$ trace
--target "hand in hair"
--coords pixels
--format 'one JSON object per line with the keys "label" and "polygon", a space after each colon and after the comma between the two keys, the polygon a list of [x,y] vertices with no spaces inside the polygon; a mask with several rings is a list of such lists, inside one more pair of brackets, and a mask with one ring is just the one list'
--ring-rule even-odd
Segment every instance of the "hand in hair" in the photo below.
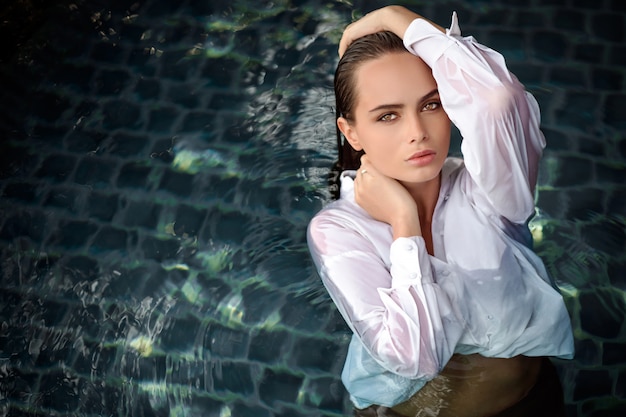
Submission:
{"label": "hand in hair", "polygon": [[[355,40],[366,35],[382,31],[391,31],[401,38],[403,38],[405,32],[412,21],[418,18],[426,19],[418,14],[407,9],[401,6],[388,6],[369,13],[360,19],[347,26],[343,33],[342,37],[339,44],[339,56],[341,57],[350,44]],[[445,29],[429,21],[434,26],[445,33]]]}

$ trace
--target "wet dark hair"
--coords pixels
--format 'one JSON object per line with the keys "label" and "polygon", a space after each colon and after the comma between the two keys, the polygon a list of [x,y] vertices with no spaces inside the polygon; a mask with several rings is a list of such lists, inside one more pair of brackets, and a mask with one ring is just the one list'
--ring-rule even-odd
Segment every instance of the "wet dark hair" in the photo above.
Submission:
{"label": "wet dark hair", "polygon": [[[353,109],[357,100],[356,79],[355,75],[359,66],[366,62],[373,60],[390,53],[407,52],[401,38],[391,32],[385,31],[364,36],[354,41],[347,49],[338,64],[335,74],[334,83],[336,119],[343,117],[352,123],[353,119]],[[340,130],[336,126],[338,159],[333,165],[329,174],[329,182],[331,194],[335,200],[339,197],[340,185],[339,177],[342,171],[357,169],[360,165],[360,159],[364,152],[355,150],[343,136]]]}

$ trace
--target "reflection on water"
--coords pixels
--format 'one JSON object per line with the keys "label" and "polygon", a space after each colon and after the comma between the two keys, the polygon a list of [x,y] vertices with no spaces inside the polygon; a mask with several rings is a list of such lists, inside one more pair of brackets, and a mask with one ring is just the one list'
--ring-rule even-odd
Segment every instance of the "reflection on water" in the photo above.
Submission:
{"label": "reflection on water", "polygon": [[[97,4],[85,1],[48,5],[14,35],[20,46],[6,51],[0,63],[1,146],[0,167],[0,409],[3,415],[244,416],[347,416],[351,411],[339,377],[349,335],[311,266],[304,239],[308,219],[329,199],[325,176],[334,156],[332,77],[336,63],[336,45],[343,27],[352,17],[352,5],[343,1],[218,2],[145,0]],[[593,398],[613,395],[585,389],[605,376],[604,364],[622,364],[623,283],[616,278],[624,265],[624,226],[620,215],[579,216],[587,206],[570,193],[566,167],[573,149],[562,155],[557,147],[546,160],[538,202],[546,212],[535,223],[536,248],[563,289],[577,329],[581,360],[560,367],[566,378],[566,401],[600,409]],[[624,184],[611,185],[624,161],[611,171],[596,154],[593,169],[601,199],[614,201]],[[491,9],[473,11],[473,5],[458,5],[465,13],[487,18]],[[448,5],[425,5],[434,15],[449,15]],[[559,127],[549,115],[545,123],[553,133]],[[538,91],[547,108],[558,107]],[[487,38],[490,26],[478,26]]]}
{"label": "reflection on water", "polygon": [[[318,173],[333,157],[325,138],[332,127],[331,93],[318,86],[327,83],[333,61],[327,59],[325,33],[341,20],[337,13],[327,9],[325,23],[312,22],[313,6],[294,10],[287,2],[259,7],[236,2],[228,6],[208,5],[205,14],[157,1],[107,9],[80,2],[58,10],[48,29],[53,47],[42,56],[34,47],[21,57],[29,84],[21,87],[31,96],[44,89],[52,109],[16,109],[10,117],[26,114],[25,137],[14,131],[8,150],[19,157],[4,170],[4,193],[20,211],[3,204],[2,323],[2,388],[5,412],[75,413],[82,415],[267,415],[282,402],[289,408],[341,410],[343,397],[336,378],[341,358],[340,347],[329,339],[328,326],[342,328],[310,264],[304,238],[306,223],[326,198]],[[62,42],[72,31],[82,44],[69,52]],[[317,59],[322,65],[316,68],[305,65]],[[55,65],[46,57],[60,55]],[[62,27],[64,39],[55,39]]]}

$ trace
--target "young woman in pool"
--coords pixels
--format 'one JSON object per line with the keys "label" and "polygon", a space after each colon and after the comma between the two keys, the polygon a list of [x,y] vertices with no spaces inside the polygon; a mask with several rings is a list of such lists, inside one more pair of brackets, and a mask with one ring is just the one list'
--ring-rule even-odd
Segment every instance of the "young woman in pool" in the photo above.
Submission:
{"label": "young woman in pool", "polygon": [[[329,293],[354,334],[350,345],[342,378],[355,406],[355,415],[448,416],[562,416],[563,402],[559,379],[546,356],[569,358],[573,356],[573,342],[569,317],[560,294],[554,289],[539,258],[530,249],[532,242],[527,223],[534,213],[534,191],[539,161],[545,142],[539,128],[539,111],[536,101],[507,69],[501,55],[469,38],[461,37],[455,14],[450,29],[445,30],[403,7],[390,6],[371,13],[346,28],[340,44],[340,60],[335,76],[337,124],[346,141],[340,147],[340,198],[323,209],[310,223],[308,236],[311,253]],[[451,121],[461,130],[463,159],[448,158]]]}

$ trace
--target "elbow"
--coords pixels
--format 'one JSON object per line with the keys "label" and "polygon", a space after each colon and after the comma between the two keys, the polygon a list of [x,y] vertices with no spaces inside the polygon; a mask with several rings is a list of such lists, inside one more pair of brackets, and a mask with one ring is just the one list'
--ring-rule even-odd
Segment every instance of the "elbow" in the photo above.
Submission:
{"label": "elbow", "polygon": [[525,101],[525,91],[521,85],[513,84],[502,84],[490,90],[486,96],[485,105],[486,114],[490,115],[492,120],[493,118],[500,119],[518,111],[520,104]]}

